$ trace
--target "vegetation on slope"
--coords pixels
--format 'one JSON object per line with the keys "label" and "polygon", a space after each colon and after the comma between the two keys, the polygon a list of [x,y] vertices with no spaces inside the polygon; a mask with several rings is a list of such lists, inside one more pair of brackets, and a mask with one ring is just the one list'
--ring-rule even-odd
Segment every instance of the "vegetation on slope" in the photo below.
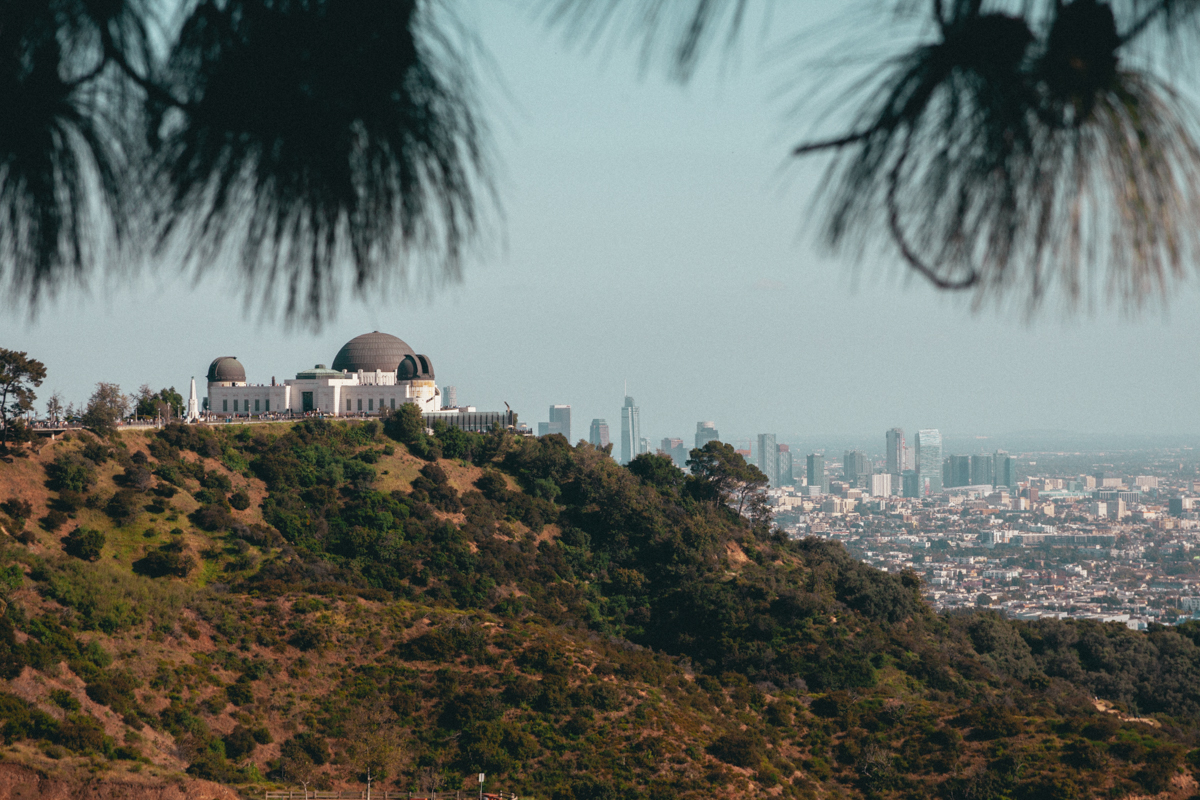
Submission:
{"label": "vegetation on slope", "polygon": [[1020,625],[986,613],[942,619],[921,601],[917,576],[878,573],[824,540],[789,541],[771,528],[754,501],[760,477],[726,446],[711,442],[691,477],[660,456],[642,456],[626,469],[589,444],[439,429],[430,437],[408,409],[384,423],[307,422],[217,429],[178,426],[102,439],[78,433],[0,465],[0,524],[7,536],[0,552],[0,669],[9,683],[0,703],[6,757],[58,772],[130,773],[160,781],[182,773],[258,792],[273,783],[327,787],[355,784],[369,769],[383,785],[412,790],[456,789],[477,772],[523,796],[560,798],[757,796],[1064,798],[1192,791],[1200,694],[1200,627],[1135,631],[1067,620]]}

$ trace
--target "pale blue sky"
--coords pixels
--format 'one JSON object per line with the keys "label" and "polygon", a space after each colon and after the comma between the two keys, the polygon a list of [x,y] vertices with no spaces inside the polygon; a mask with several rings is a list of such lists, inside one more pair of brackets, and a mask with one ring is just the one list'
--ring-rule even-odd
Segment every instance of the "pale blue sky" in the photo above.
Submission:
{"label": "pale blue sky", "polygon": [[653,73],[640,80],[631,53],[581,53],[504,3],[486,2],[464,16],[478,26],[505,84],[484,83],[500,166],[498,185],[505,216],[496,245],[468,266],[462,283],[434,293],[344,303],[336,320],[318,332],[289,330],[245,310],[238,288],[217,272],[194,286],[166,263],[154,266],[157,276],[68,294],[30,320],[5,308],[0,323],[0,346],[30,351],[50,369],[41,396],[57,390],[78,404],[98,381],[185,388],[218,355],[237,355],[254,382],[287,377],[316,363],[329,363],[344,341],[374,328],[396,334],[433,359],[439,383],[458,385],[460,401],[493,410],[507,401],[533,426],[554,402],[573,405],[574,437],[586,436],[590,419],[603,416],[616,432],[624,380],[642,409],[643,431],[655,444],[664,436],[692,437],[697,420],[713,419],[728,441],[776,431],[781,440],[835,433],[882,438],[887,427],[935,427],[958,437],[1044,427],[1098,433],[1199,433],[1195,355],[1200,338],[1196,291],[1182,291],[1168,309],[1131,320],[1110,309],[1063,321],[1049,314],[1028,324],[1015,313],[971,315],[961,302],[904,277],[898,263],[871,263],[856,281],[851,264],[820,252],[807,216],[820,168],[792,166],[785,155],[811,129],[812,119],[788,117],[789,98],[777,96],[783,69],[759,64],[750,45],[732,69],[708,69],[684,89]]}

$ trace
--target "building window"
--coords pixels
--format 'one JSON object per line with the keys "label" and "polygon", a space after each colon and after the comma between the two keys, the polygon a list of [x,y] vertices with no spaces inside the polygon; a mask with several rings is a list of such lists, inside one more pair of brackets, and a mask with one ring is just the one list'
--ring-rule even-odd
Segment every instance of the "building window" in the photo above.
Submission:
{"label": "building window", "polygon": [[223,399],[222,403],[223,403],[222,411],[227,413],[229,409],[228,408],[228,401],[227,399]]}
{"label": "building window", "polygon": [[255,408],[254,409],[256,413],[260,411],[260,401],[259,399],[255,399],[254,404]]}
{"label": "building window", "polygon": [[234,398],[233,403],[233,409],[234,413],[237,413],[238,409],[238,400]]}
{"label": "building window", "polygon": [[352,410],[352,403],[351,399],[347,398],[346,401],[346,411],[349,411],[348,412]]}
{"label": "building window", "polygon": [[374,409],[374,404],[373,399],[368,399],[368,411],[373,411]]}
{"label": "building window", "polygon": [[360,397],[357,401],[357,409],[360,413],[362,410],[362,401]]}
{"label": "building window", "polygon": [[383,411],[385,407],[385,403],[384,399],[381,398],[379,405],[379,408],[381,412]]}
{"label": "building window", "polygon": [[390,399],[390,409],[394,411],[395,409],[395,399],[394,397]]}
{"label": "building window", "polygon": [[270,401],[271,400],[267,399],[264,402],[265,406],[264,410],[268,413],[270,412]]}

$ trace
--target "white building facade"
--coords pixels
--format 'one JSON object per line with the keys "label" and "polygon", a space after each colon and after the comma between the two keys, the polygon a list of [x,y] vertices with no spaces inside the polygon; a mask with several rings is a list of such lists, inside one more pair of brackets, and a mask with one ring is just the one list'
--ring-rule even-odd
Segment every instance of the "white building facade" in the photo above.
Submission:
{"label": "white building facade", "polygon": [[333,360],[332,369],[320,364],[280,383],[252,384],[247,381],[244,368],[235,357],[219,357],[210,364],[205,409],[209,415],[219,417],[318,413],[330,416],[376,415],[392,411],[407,403],[414,403],[425,413],[442,411],[441,399],[430,358],[415,352],[400,338],[376,331],[357,337],[344,345]]}

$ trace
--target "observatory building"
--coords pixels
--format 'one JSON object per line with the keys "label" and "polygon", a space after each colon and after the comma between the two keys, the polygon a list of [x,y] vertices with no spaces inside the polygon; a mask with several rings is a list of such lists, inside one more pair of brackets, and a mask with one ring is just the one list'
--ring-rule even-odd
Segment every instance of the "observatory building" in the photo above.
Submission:
{"label": "observatory building", "polygon": [[376,331],[355,337],[340,349],[329,367],[323,364],[298,372],[295,378],[278,383],[272,378],[270,384],[252,384],[247,381],[245,369],[236,357],[224,356],[213,360],[207,373],[208,387],[204,410],[214,417],[243,417],[315,413],[332,416],[384,415],[409,402],[420,408],[427,425],[440,421],[450,426],[472,431],[488,431],[494,424],[517,429],[517,415],[510,410],[502,412],[479,412],[473,407],[443,407],[430,357],[416,353],[404,340]]}
{"label": "observatory building", "polygon": [[433,368],[428,356],[416,354],[402,339],[378,331],[357,336],[340,348],[329,369],[323,363],[297,373],[295,379],[286,379],[282,383],[248,384],[244,366],[234,356],[217,357],[208,369],[207,412],[217,415],[240,415],[321,412],[332,416],[390,411],[406,403],[415,403],[425,412],[441,411],[440,393],[434,381]]}

